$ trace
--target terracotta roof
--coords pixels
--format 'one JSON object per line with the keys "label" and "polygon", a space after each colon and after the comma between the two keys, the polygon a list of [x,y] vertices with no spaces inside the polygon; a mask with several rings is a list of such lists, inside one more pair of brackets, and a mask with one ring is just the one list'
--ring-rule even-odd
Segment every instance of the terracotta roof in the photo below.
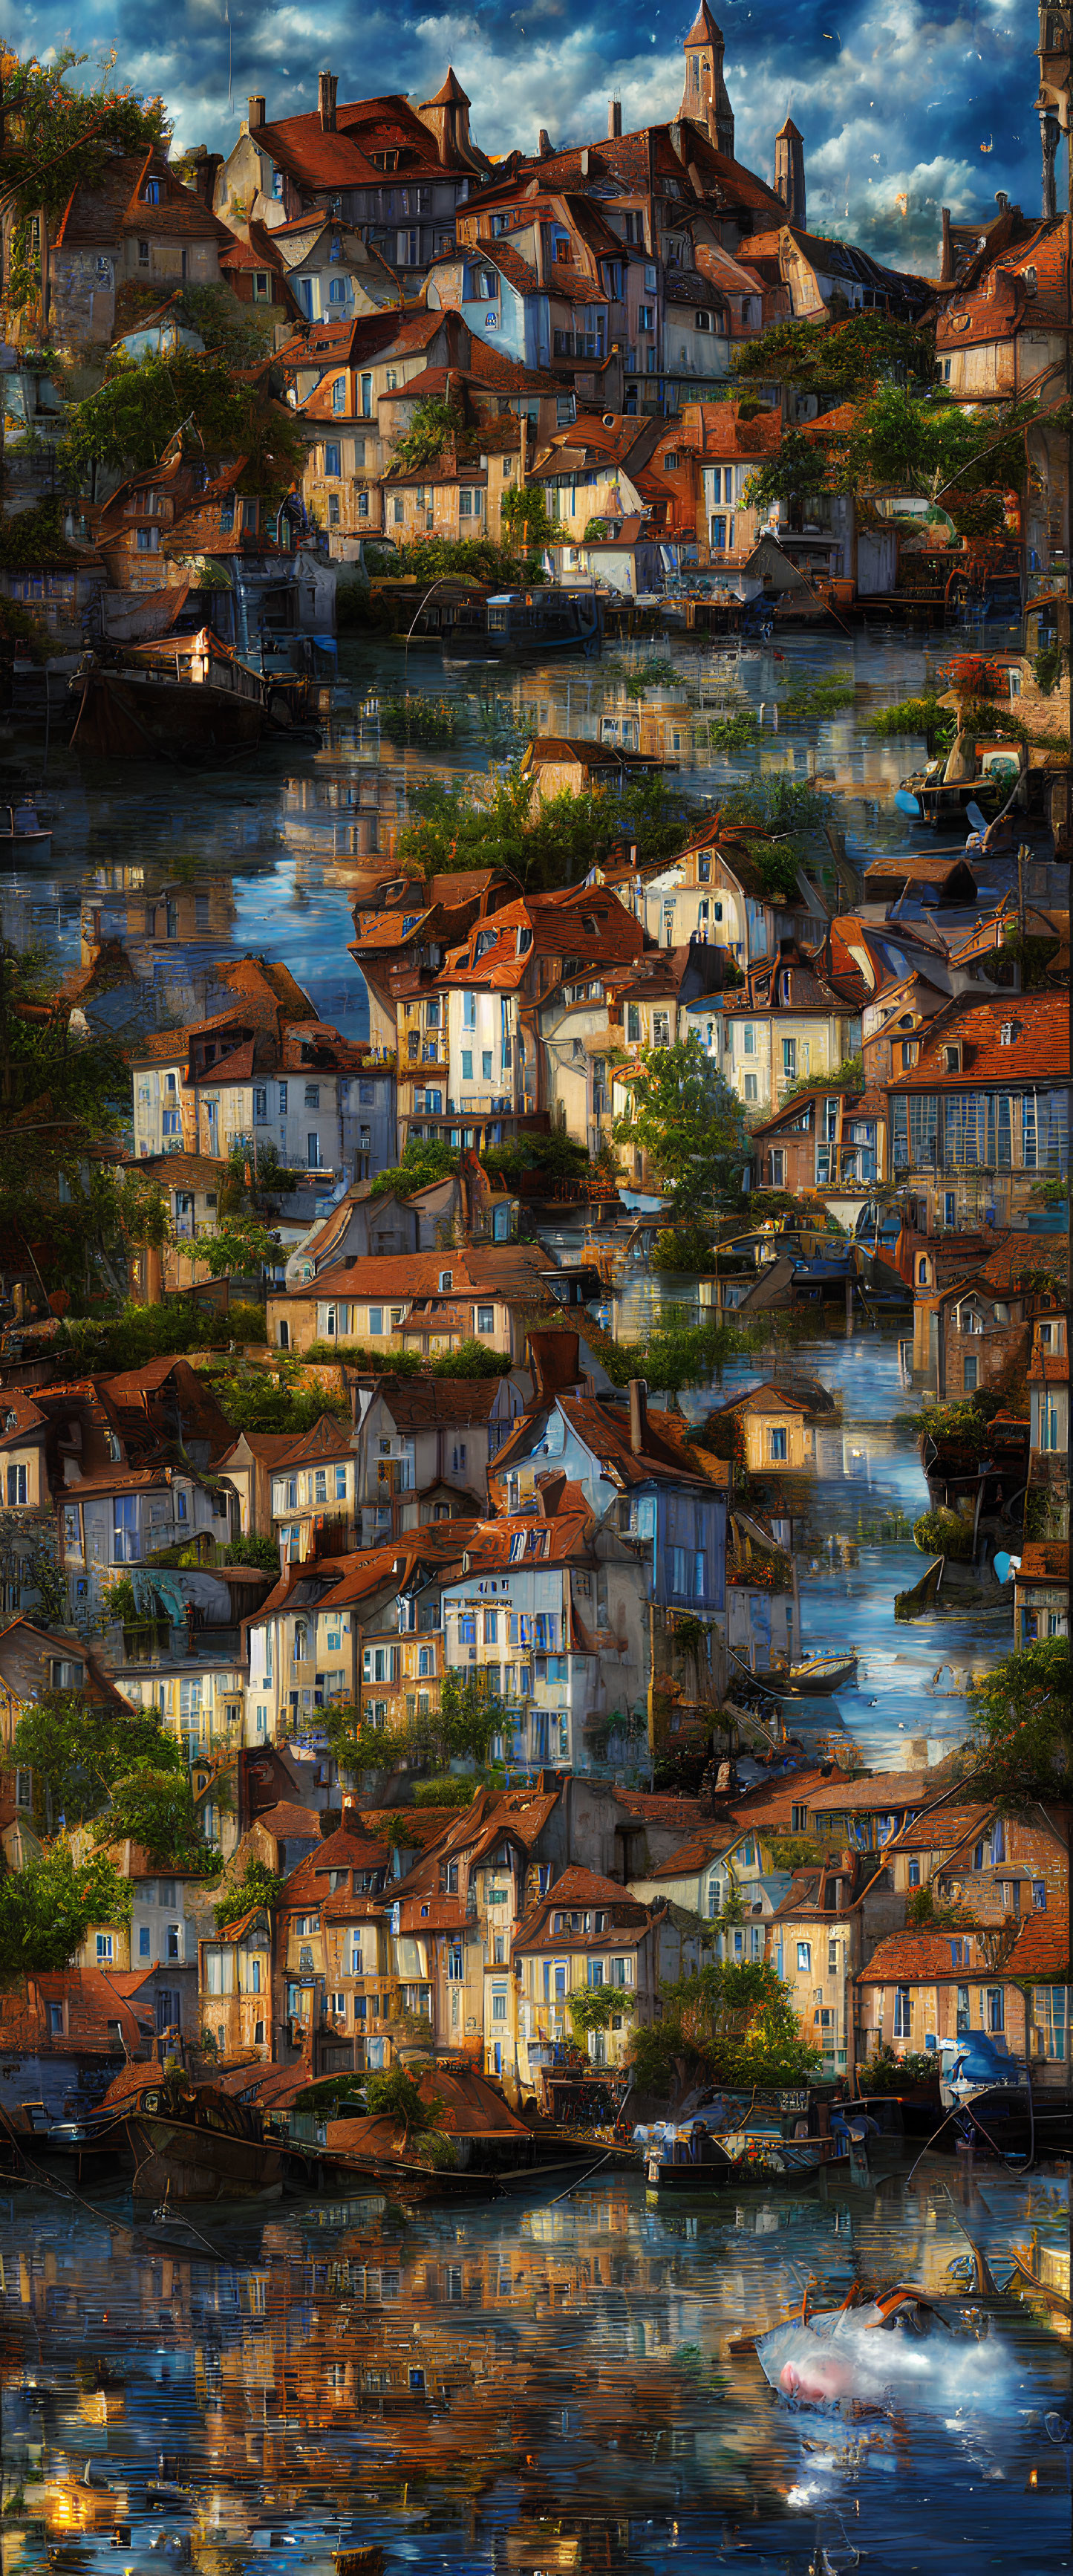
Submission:
{"label": "terracotta roof", "polygon": [[1018,1585],[1033,1583],[1045,1583],[1057,1586],[1069,1586],[1069,1540],[1048,1540],[1023,1543],[1020,1566],[1016,1578]]}
{"label": "terracotta roof", "polygon": [[[389,1845],[365,1833],[357,1834],[351,1825],[344,1823],[295,1866],[287,1878],[279,1900],[283,1908],[314,1900],[320,1902],[329,1895],[326,1874],[333,1869],[388,1870],[392,1854]],[[267,1819],[257,1818],[270,1823],[280,1810],[269,1810]],[[313,1811],[295,1809],[296,1814],[307,1814]]]}
{"label": "terracotta roof", "polygon": [[[396,1298],[405,1304],[419,1298],[479,1296],[485,1297],[531,1295],[543,1278],[554,1271],[556,1264],[537,1247],[518,1244],[481,1249],[391,1256],[352,1256],[311,1281],[279,1293],[284,1300],[317,1299],[345,1294],[354,1299]],[[439,1281],[450,1272],[451,1289],[442,1291]]]}
{"label": "terracotta roof", "polygon": [[266,1828],[276,1840],[311,1839],[320,1843],[321,1821],[317,1810],[287,1801],[280,1801],[273,1807],[260,1813],[252,1820],[257,1826]]}
{"label": "terracotta roof", "polygon": [[[386,1377],[379,1378],[375,1394],[383,1399],[391,1418],[401,1432],[436,1427],[453,1428],[487,1423],[500,1395],[500,1380],[456,1380],[416,1376],[410,1378]],[[504,1373],[510,1365],[504,1358]]]}
{"label": "terracotta roof", "polygon": [[351,1427],[337,1415],[324,1414],[307,1432],[275,1434],[241,1433],[218,1463],[222,1472],[234,1463],[236,1452],[243,1441],[260,1462],[272,1468],[311,1463],[321,1459],[344,1459],[352,1453]]}
{"label": "terracotta roof", "polygon": [[838,1783],[827,1784],[809,1795],[808,1804],[815,1813],[916,1811],[927,1802],[930,1793],[938,1794],[941,1786],[927,1775],[900,1770],[873,1774],[844,1775]]}
{"label": "terracotta roof", "polygon": [[[972,1088],[978,1081],[1011,1084],[1069,1080],[1070,1052],[1068,994],[1061,992],[1016,993],[1001,1001],[976,1002],[967,997],[955,1001],[921,1041],[918,1062],[911,1072],[892,1078],[887,1088],[892,1092]],[[962,1047],[962,1069],[947,1073],[944,1048],[956,1040]],[[1001,1034],[1004,1025],[1012,1031],[1010,1041],[1003,1044]]]}

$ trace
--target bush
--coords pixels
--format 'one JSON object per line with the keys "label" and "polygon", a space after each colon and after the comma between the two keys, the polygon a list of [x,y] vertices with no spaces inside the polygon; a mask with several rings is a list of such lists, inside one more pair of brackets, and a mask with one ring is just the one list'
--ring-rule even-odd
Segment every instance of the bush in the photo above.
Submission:
{"label": "bush", "polygon": [[272,1909],[278,1905],[285,1882],[284,1878],[273,1873],[255,1857],[246,1861],[243,1876],[226,1888],[213,1909],[216,1926],[221,1929],[259,1905]]}
{"label": "bush", "polygon": [[481,1380],[501,1377],[509,1371],[510,1365],[509,1357],[490,1349],[475,1338],[469,1337],[456,1349],[429,1364],[428,1374],[434,1378]]}
{"label": "bush", "polygon": [[676,1271],[701,1274],[708,1274],[716,1267],[711,1239],[700,1225],[687,1222],[660,1230],[656,1236],[653,1251],[653,1266],[656,1271]]}
{"label": "bush", "polygon": [[909,2052],[899,2057],[886,2045],[857,2070],[861,2093],[884,2094],[898,2092],[927,2083],[935,2078],[939,2070],[938,2056],[929,2052]]}
{"label": "bush", "polygon": [[464,1809],[472,1803],[479,1784],[474,1778],[453,1774],[449,1774],[415,1783],[412,1794],[414,1807],[448,1807]]}
{"label": "bush", "polygon": [[254,1568],[279,1576],[280,1566],[278,1542],[267,1535],[250,1533],[229,1543],[218,1558],[218,1562],[237,1567]]}
{"label": "bush", "polygon": [[913,1525],[914,1544],[931,1558],[942,1555],[954,1562],[970,1563],[973,1556],[973,1524],[948,1507],[938,1507],[922,1514]]}

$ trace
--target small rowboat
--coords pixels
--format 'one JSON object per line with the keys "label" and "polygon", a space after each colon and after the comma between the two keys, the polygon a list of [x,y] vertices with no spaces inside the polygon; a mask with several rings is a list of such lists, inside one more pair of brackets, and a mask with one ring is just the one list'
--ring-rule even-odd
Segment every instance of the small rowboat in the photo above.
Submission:
{"label": "small rowboat", "polygon": [[855,1681],[858,1660],[856,1654],[852,1654],[818,1656],[796,1664],[791,1664],[782,1672],[772,1665],[771,1670],[786,1695],[829,1695]]}
{"label": "small rowboat", "polygon": [[51,853],[52,829],[39,824],[35,803],[27,796],[17,805],[0,805],[0,852],[28,858],[47,858]]}

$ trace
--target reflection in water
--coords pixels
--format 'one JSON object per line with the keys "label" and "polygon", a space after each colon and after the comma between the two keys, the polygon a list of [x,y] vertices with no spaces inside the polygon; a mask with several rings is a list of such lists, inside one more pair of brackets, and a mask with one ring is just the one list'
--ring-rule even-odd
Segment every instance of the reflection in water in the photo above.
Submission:
{"label": "reflection in water", "polygon": [[288,2557],[356,2576],[362,2547],[379,2547],[385,2568],[661,2570],[748,2558],[752,2566],[803,2569],[820,2547],[837,2568],[859,2547],[870,2566],[924,2567],[955,2533],[962,2564],[1000,2563],[1008,2552],[1037,2569],[1068,2564],[1067,2449],[1061,2437],[1068,2373],[1061,2343],[1011,2302],[918,2379],[906,2369],[865,2408],[823,2413],[771,2394],[753,2357],[730,2350],[801,2305],[836,2306],[855,2278],[868,2290],[907,2273],[928,2292],[948,2295],[968,2226],[993,2263],[1025,2220],[1061,2232],[1062,2185],[993,2183],[989,2205],[955,2206],[960,2177],[931,2163],[914,2185],[737,2203],[728,2193],[665,2217],[633,2176],[524,2213],[486,2208],[410,2222],[378,2201],[298,2205],[261,2222],[239,2212],[226,2232],[227,2261],[189,2260],[159,2252],[119,2214],[28,2195],[1,2226],[7,2564],[42,2556],[73,2572],[124,2566],[147,2576],[164,2562],[221,2576]]}

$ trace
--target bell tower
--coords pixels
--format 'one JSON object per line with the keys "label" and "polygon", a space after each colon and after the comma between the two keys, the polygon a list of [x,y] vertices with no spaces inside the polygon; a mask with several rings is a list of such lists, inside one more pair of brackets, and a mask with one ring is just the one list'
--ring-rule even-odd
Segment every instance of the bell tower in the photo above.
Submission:
{"label": "bell tower", "polygon": [[713,147],[729,158],[734,158],[734,118],[723,75],[724,39],[710,12],[706,0],[701,0],[698,16],[685,42],[685,81],[680,116],[706,127]]}

